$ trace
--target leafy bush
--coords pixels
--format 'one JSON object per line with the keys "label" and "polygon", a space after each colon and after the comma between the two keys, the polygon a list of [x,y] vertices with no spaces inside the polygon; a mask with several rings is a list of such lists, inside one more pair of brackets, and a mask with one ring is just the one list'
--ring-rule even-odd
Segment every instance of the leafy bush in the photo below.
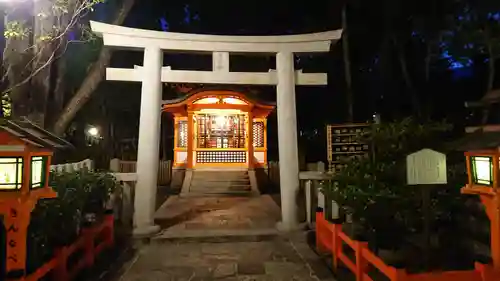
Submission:
{"label": "leafy bush", "polygon": [[[363,227],[364,236],[377,248],[398,248],[405,242],[404,240],[413,234],[421,232],[423,225],[420,188],[406,185],[406,155],[424,148],[429,148],[445,152],[445,136],[450,127],[442,123],[435,123],[421,124],[411,119],[406,119],[401,122],[375,125],[371,129],[367,135],[359,136],[360,140],[371,144],[372,150],[370,157],[363,157],[347,160],[347,167],[335,175],[332,184],[326,186],[324,190],[329,197],[337,202],[353,215],[354,222]],[[464,183],[463,163],[452,165],[448,164],[448,185],[437,188],[432,197],[431,205],[433,217],[433,225],[438,225],[453,221],[452,211],[464,201],[456,200],[460,197],[459,186]]]}
{"label": "leafy bush", "polygon": [[85,217],[91,213],[92,217],[100,218],[106,211],[105,203],[109,200],[110,196],[119,185],[111,174],[82,171],[83,172],[57,173],[51,174],[50,181],[50,185],[58,194],[57,198],[40,200],[33,211],[31,216],[31,220],[28,233],[28,273],[33,271],[53,256],[53,251],[61,247],[73,243],[77,238],[82,227],[87,226],[93,222],[86,221]]}

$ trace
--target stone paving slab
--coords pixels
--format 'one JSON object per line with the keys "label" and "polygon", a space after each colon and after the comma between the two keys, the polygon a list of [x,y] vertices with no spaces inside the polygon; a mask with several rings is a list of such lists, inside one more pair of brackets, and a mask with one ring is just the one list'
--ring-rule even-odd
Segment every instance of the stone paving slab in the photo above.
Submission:
{"label": "stone paving slab", "polygon": [[218,243],[152,243],[143,247],[138,253],[134,261],[119,280],[126,281],[141,281],[145,280],[152,281],[158,280],[167,281],[212,281],[216,280],[237,281],[319,281],[334,281],[332,275],[301,239],[280,236],[276,236],[264,241],[252,242],[241,242],[237,241]]}
{"label": "stone paving slab", "polygon": [[276,224],[280,219],[280,209],[270,195],[262,195],[257,197],[184,197],[174,196],[169,198],[156,213],[154,221],[162,227],[162,233],[151,239],[148,244],[140,246],[135,257],[122,271],[119,281],[217,281],[334,281],[332,274],[317,255],[309,248],[303,233],[285,235],[276,229]]}

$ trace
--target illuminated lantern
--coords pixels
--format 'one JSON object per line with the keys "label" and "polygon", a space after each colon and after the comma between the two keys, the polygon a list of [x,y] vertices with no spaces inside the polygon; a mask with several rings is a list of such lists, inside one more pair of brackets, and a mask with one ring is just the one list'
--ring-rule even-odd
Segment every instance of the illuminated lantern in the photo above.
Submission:
{"label": "illuminated lantern", "polygon": [[465,151],[468,182],[460,191],[464,194],[471,194],[478,195],[486,209],[486,213],[490,220],[491,238],[491,254],[494,270],[500,272],[500,211],[499,178],[500,134],[497,132],[479,132],[472,133],[462,140],[460,146],[461,150]]}
{"label": "illuminated lantern", "polygon": [[494,173],[493,172],[493,159],[498,160],[498,156],[494,155],[488,156],[469,156],[469,158],[471,169],[471,178],[472,180],[471,184],[479,185],[492,186],[493,184]]}
{"label": "illuminated lantern", "polygon": [[4,217],[3,221],[7,237],[6,259],[6,269],[7,275],[5,279],[20,279],[25,276],[26,252],[26,239],[31,212],[39,199],[53,198],[57,195],[48,185],[51,158],[54,149],[72,147],[68,142],[42,129],[25,118],[21,121],[0,120],[0,214]]}

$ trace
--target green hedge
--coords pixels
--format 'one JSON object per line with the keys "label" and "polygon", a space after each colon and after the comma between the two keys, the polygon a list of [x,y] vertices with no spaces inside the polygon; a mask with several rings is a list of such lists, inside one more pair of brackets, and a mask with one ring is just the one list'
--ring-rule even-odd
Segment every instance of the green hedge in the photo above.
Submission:
{"label": "green hedge", "polygon": [[[57,198],[40,200],[36,206],[32,213],[30,225],[28,231],[27,247],[28,251],[27,260],[27,272],[31,273],[53,257],[55,250],[61,247],[69,245],[76,240],[82,227],[88,226],[100,220],[106,211],[106,203],[119,184],[111,174],[106,173],[82,171],[83,172],[57,173],[52,173],[50,179],[50,185],[58,194]],[[88,220],[89,214],[92,220]]]}

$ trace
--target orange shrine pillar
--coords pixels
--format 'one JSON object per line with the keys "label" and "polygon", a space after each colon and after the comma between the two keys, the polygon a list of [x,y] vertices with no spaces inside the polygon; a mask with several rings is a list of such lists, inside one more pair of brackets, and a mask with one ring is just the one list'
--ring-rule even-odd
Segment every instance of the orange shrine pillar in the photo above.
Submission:
{"label": "orange shrine pillar", "polygon": [[186,168],[188,169],[192,169],[193,167],[193,151],[195,138],[194,135],[194,115],[192,111],[188,111],[187,124],[187,155]]}
{"label": "orange shrine pillar", "polygon": [[248,130],[247,128],[248,135],[247,139],[248,145],[247,152],[248,150],[248,169],[253,170],[254,168],[254,154],[253,135],[253,114],[251,110],[248,113]]}
{"label": "orange shrine pillar", "polygon": [[16,202],[12,201],[2,206],[2,212],[4,215],[4,225],[6,232],[6,269],[7,279],[16,279],[24,277],[26,273],[25,268],[27,260],[27,239],[28,227],[30,222],[31,212],[35,206],[36,202],[27,197],[23,198]]}
{"label": "orange shrine pillar", "polygon": [[500,199],[497,193],[493,196],[485,195],[480,195],[481,200],[484,206],[485,206],[486,212],[490,220],[490,225],[491,255],[494,269],[499,270],[500,272]]}

